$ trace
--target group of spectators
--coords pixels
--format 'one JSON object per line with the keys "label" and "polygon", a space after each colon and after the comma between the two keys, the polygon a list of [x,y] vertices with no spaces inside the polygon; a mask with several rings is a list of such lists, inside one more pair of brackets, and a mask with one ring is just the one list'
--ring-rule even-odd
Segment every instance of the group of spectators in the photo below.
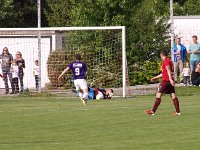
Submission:
{"label": "group of spectators", "polygon": [[[10,94],[16,94],[20,92],[22,93],[24,90],[24,86],[23,79],[24,75],[25,61],[22,56],[22,53],[19,51],[16,52],[15,57],[14,59],[11,53],[10,55],[8,48],[6,47],[4,47],[1,55],[0,56],[0,61],[2,73],[2,75],[0,75],[3,79],[5,86],[5,94],[9,94],[9,90],[8,79],[9,79],[12,91]],[[38,60],[36,60],[35,63],[35,67],[33,68],[35,79],[37,79],[36,82],[36,89],[38,89],[38,71],[39,67],[38,64]],[[19,82],[20,84],[20,89],[19,86]]]}
{"label": "group of spectators", "polygon": [[[180,80],[180,83],[184,83],[185,86],[189,85],[193,85],[198,86],[200,85],[200,43],[198,43],[198,39],[196,35],[195,35],[193,36],[192,37],[193,43],[191,43],[187,51],[186,47],[182,44],[181,43],[181,38],[179,37],[176,38],[176,41],[174,45],[174,72],[175,82],[178,82],[178,72],[180,76],[179,82]],[[187,55],[190,55],[190,59],[189,62],[186,61]]]}

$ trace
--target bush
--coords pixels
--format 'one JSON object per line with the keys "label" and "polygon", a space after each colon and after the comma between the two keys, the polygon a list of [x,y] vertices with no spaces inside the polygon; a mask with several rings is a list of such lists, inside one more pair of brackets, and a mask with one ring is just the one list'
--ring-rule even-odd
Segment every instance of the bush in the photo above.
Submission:
{"label": "bush", "polygon": [[146,84],[150,83],[150,80],[152,77],[161,73],[161,66],[160,62],[156,62],[146,61],[145,62],[132,65],[133,66],[129,66],[129,75],[130,85],[135,85]]}
{"label": "bush", "polygon": [[[74,55],[72,54],[66,54],[66,51],[62,50],[56,50],[51,52],[48,58],[47,65],[48,73],[48,77],[50,81],[52,86],[57,87],[65,86],[66,87],[71,87],[71,84],[69,80],[67,80],[69,75],[71,74],[65,74],[58,82],[58,78],[59,76],[66,67],[67,69],[67,65],[74,60]],[[66,82],[67,81],[69,82]]]}
{"label": "bush", "polygon": [[70,63],[74,61],[74,57],[75,53],[80,53],[82,56],[82,61],[86,63],[88,68],[87,77],[88,82],[89,84],[90,82],[91,86],[103,87],[121,87],[122,83],[121,71],[122,73],[121,67],[118,62],[121,62],[121,57],[118,57],[119,54],[113,53],[109,58],[110,63],[106,64],[101,64],[98,59],[95,59],[96,53],[97,52],[94,52],[88,48],[81,48],[81,51],[77,50],[72,53],[70,53],[66,50],[60,50],[52,51],[49,56],[47,61],[48,75],[50,82],[50,88],[54,87],[55,88],[59,87],[72,88],[73,86],[72,82],[68,79],[70,75],[71,79],[72,78],[72,74],[65,74],[58,82],[58,77],[67,66]]}

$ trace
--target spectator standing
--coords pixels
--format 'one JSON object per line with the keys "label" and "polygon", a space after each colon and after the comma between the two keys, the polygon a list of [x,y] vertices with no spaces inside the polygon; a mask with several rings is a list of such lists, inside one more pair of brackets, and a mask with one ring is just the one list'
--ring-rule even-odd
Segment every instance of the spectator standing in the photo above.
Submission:
{"label": "spectator standing", "polygon": [[183,83],[183,77],[182,73],[183,69],[183,64],[187,54],[187,51],[185,46],[181,44],[181,38],[176,38],[176,42],[174,46],[174,72],[175,82],[177,82],[178,71],[180,75],[180,82]]}
{"label": "spectator standing", "polygon": [[19,83],[18,79],[19,75],[19,67],[16,60],[13,60],[11,69],[12,75],[12,81],[14,88],[13,87],[14,90],[12,91],[16,94],[19,93],[19,84],[17,83]]}
{"label": "spectator standing", "polygon": [[24,73],[23,69],[25,68],[25,61],[22,56],[22,53],[19,51],[17,51],[15,61],[16,59],[16,64],[18,65],[19,69],[19,74],[18,75],[20,83],[20,90],[21,88],[20,92],[22,93],[24,90],[24,86],[23,81]]}
{"label": "spectator standing", "polygon": [[192,84],[196,86],[200,86],[200,63],[198,63],[195,69],[194,71],[193,69],[191,76]]}
{"label": "spectator standing", "polygon": [[188,52],[190,55],[190,65],[191,71],[194,71],[196,66],[200,61],[200,45],[197,41],[197,37],[195,34],[193,37],[192,35],[193,42],[190,46]]}
{"label": "spectator standing", "polygon": [[191,71],[189,67],[189,63],[186,63],[183,69],[182,74],[184,78],[184,86],[190,85],[190,75]]}
{"label": "spectator standing", "polygon": [[8,78],[6,77],[9,77],[10,85],[11,83],[12,92],[10,94],[14,94],[14,87],[12,83],[12,74],[10,70],[12,61],[13,61],[13,57],[9,52],[7,47],[4,47],[3,50],[2,54],[0,55],[1,63],[1,67],[3,75],[5,87],[6,92],[5,93],[5,94],[9,94],[9,93]]}
{"label": "spectator standing", "polygon": [[40,89],[39,88],[39,67],[38,60],[35,60],[34,64],[35,63],[33,70],[33,74],[35,78],[35,82],[36,90]]}

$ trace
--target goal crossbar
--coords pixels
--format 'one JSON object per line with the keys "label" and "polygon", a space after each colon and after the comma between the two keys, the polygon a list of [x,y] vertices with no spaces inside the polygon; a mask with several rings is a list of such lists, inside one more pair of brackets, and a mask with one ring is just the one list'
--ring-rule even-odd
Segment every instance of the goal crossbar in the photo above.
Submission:
{"label": "goal crossbar", "polygon": [[101,27],[97,26],[92,26],[94,27],[49,27],[33,28],[0,28],[0,31],[28,31],[26,30],[33,31],[39,31],[37,30],[42,31],[66,31],[81,30],[124,30],[125,28],[125,26],[99,26]]}

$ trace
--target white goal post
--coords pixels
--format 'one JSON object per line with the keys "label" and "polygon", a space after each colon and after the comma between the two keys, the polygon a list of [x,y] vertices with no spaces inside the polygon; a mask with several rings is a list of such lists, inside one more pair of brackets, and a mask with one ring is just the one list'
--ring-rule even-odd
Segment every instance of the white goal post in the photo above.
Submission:
{"label": "white goal post", "polygon": [[[31,31],[36,33],[46,31],[77,31],[82,30],[80,31],[93,30],[121,30],[121,34],[122,52],[122,75],[123,93],[123,97],[126,97],[126,82],[127,76],[126,78],[127,72],[126,74],[127,69],[126,62],[126,43],[125,26],[105,26],[101,27],[95,26],[93,27],[50,27],[32,28],[0,28],[0,32],[4,31],[8,31],[13,32],[13,34],[18,31]],[[38,56],[38,59],[40,59],[40,56]],[[38,45],[38,47],[42,47],[40,46]],[[40,68],[42,67],[40,66],[39,66]],[[40,43],[39,41],[38,44]],[[38,38],[39,40],[39,37]]]}

